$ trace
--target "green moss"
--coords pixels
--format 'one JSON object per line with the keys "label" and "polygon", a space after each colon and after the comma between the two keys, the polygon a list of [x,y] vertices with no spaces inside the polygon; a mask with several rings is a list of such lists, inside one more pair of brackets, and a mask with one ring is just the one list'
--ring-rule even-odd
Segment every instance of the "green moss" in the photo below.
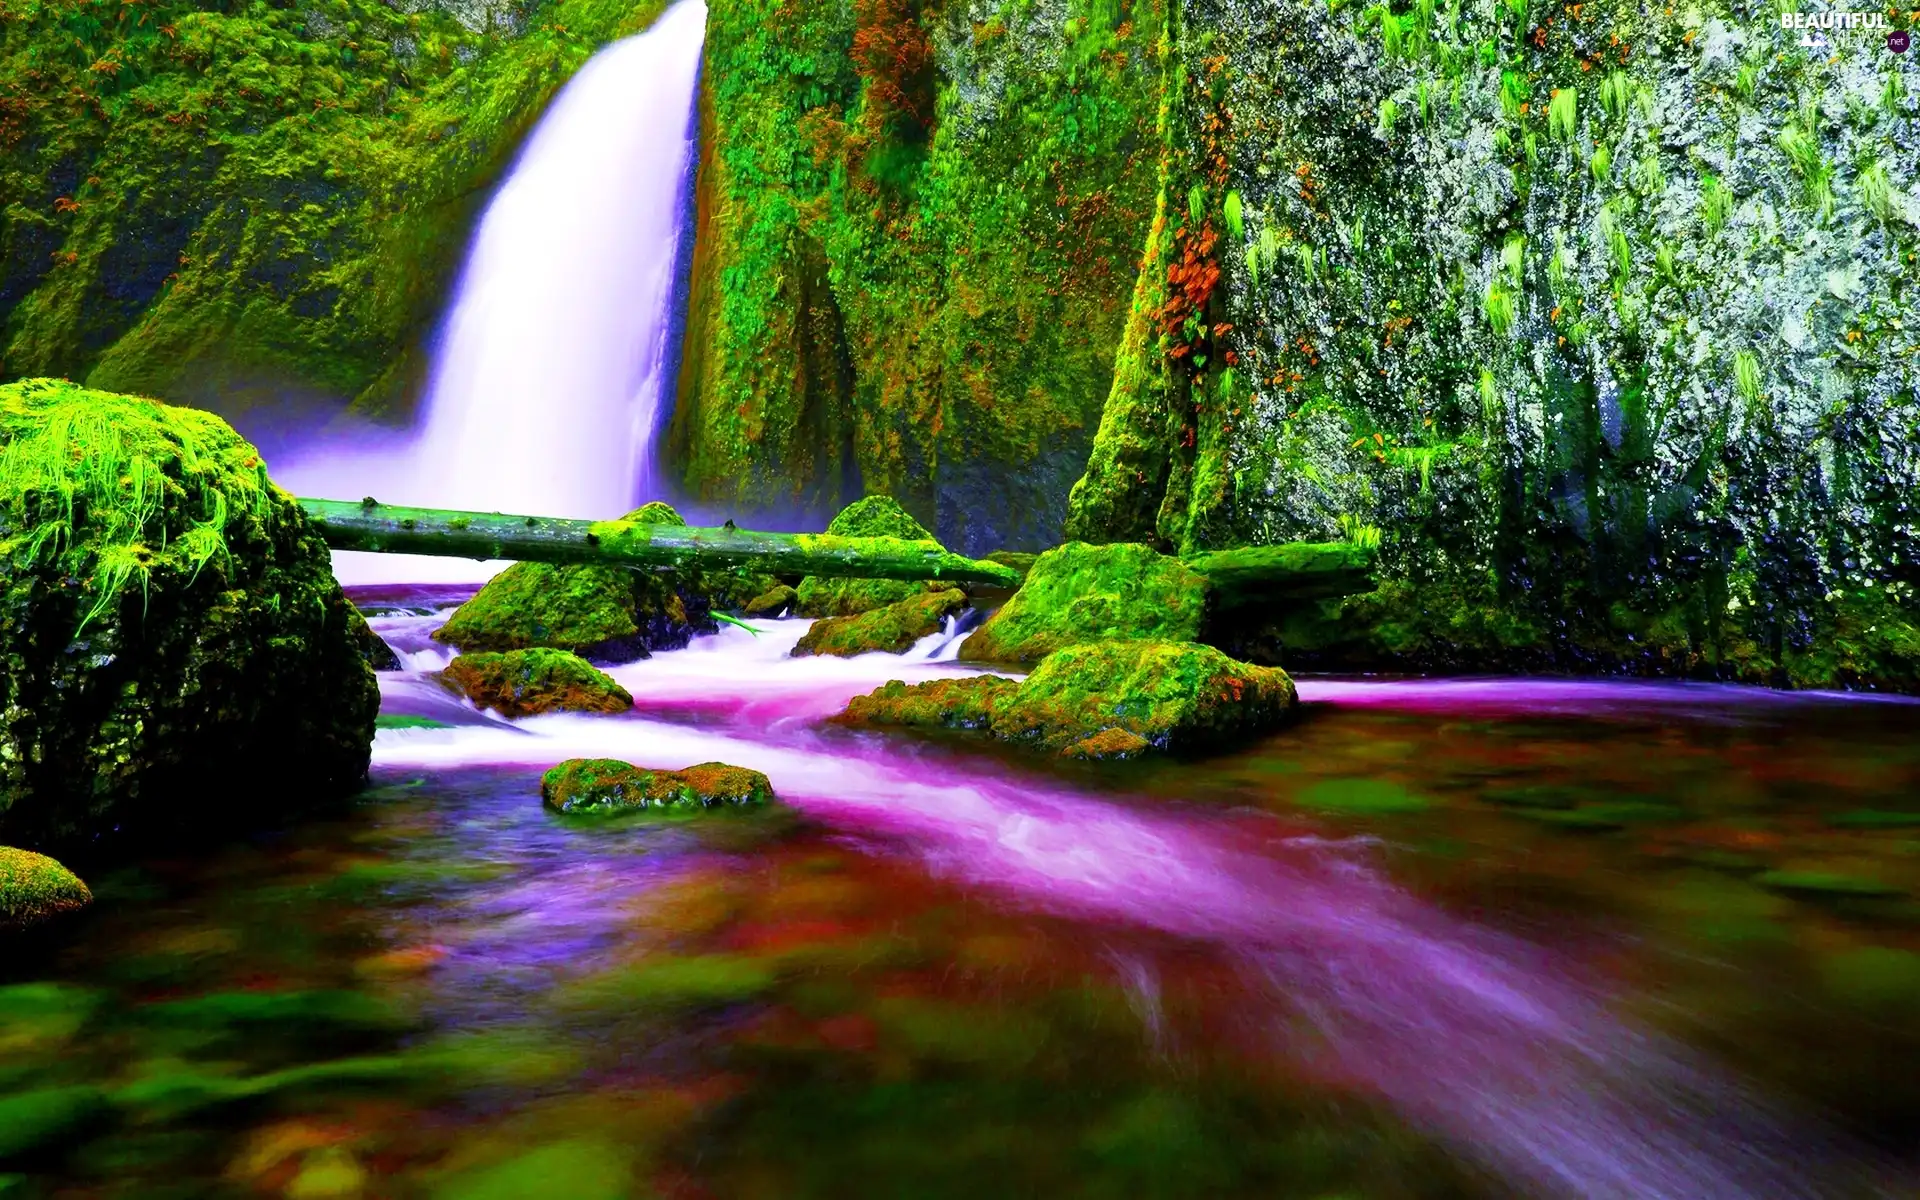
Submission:
{"label": "green moss", "polygon": [[572,759],[557,765],[543,775],[541,786],[543,802],[555,811],[572,815],[607,814],[635,812],[694,812],[721,807],[764,806],[776,799],[765,774],[720,763],[701,764],[678,771],[653,770],[610,759]]}
{"label": "green moss", "polygon": [[1334,779],[1320,781],[1304,789],[1296,798],[1302,806],[1325,811],[1362,815],[1394,814],[1422,811],[1428,807],[1428,802],[1400,785],[1384,780],[1362,779]]}
{"label": "green moss", "polygon": [[822,654],[846,657],[872,652],[903,653],[922,638],[940,631],[948,617],[967,608],[967,597],[956,589],[942,592],[928,592],[858,616],[820,620],[807,630],[791,653],[796,657]]}
{"label": "green moss", "polygon": [[547,648],[514,651],[469,653],[456,657],[442,673],[442,678],[482,708],[492,708],[510,719],[550,712],[622,713],[632,708],[633,696],[608,676],[574,654]]}
{"label": "green moss", "polygon": [[645,27],[665,4],[576,0],[475,9],[441,4],[398,9],[368,0],[326,0],[298,7],[210,7],[173,0],[130,6],[84,0],[76,4],[15,7],[0,33],[0,204],[7,269],[0,277],[0,375],[59,374],[229,412],[311,396],[377,413],[403,407],[423,378],[424,350],[480,204],[547,98],[607,39]]}
{"label": "green moss", "polygon": [[1221,605],[1277,603],[1373,591],[1374,552],[1351,542],[1291,543],[1243,547],[1188,556],[1187,565],[1205,576],[1214,602]]}
{"label": "green moss", "polygon": [[376,728],[382,730],[425,729],[444,729],[453,727],[446,723],[429,718],[411,715],[382,715],[377,719]]}
{"label": "green moss", "polygon": [[[280,816],[351,791],[364,780],[378,704],[377,683],[361,653],[368,630],[331,575],[329,551],[293,500],[267,482],[258,453],[213,415],[38,379],[0,387],[0,761],[0,835],[46,845],[94,840],[117,830],[204,829],[208,820],[259,820],[264,810]],[[285,780],[267,811],[240,790],[202,787],[204,762]]]}
{"label": "green moss", "polygon": [[[927,590],[924,585],[906,581],[808,577],[799,584],[797,614],[812,617],[844,617],[858,615],[899,603]],[[828,536],[896,539],[906,541],[931,541],[932,535],[890,496],[875,495],[856,500],[836,515],[825,530]]]}
{"label": "green moss", "polygon": [[786,614],[796,607],[798,599],[797,589],[784,585],[777,585],[755,596],[742,607],[748,617],[777,618]]}
{"label": "green moss", "polygon": [[893,680],[867,695],[854,697],[842,714],[833,719],[838,723],[856,726],[878,725],[923,728],[988,729],[996,709],[1019,689],[1017,681],[985,674],[911,684]]}
{"label": "green moss", "polygon": [[1107,729],[1122,728],[1165,750],[1186,751],[1213,749],[1278,727],[1291,717],[1298,700],[1291,680],[1280,670],[1238,663],[1212,647],[1163,641],[1122,641],[1075,645],[1049,655],[993,714],[992,732],[998,738],[1060,749]]}
{"label": "green moss", "polygon": [[1061,751],[1063,757],[1093,760],[1122,760],[1134,758],[1151,750],[1154,745],[1144,737],[1123,728],[1109,728],[1070,744]]}
{"label": "green moss", "polygon": [[0,931],[25,928],[84,908],[93,902],[91,892],[80,879],[51,857],[0,846]]}
{"label": "green moss", "polygon": [[1176,559],[1160,555],[1145,545],[1125,543],[1101,546],[1071,543],[1043,553],[1031,567],[1018,592],[961,646],[962,657],[975,662],[1036,662],[1064,646],[1111,639],[1193,641],[1200,635],[1207,602],[1206,578]]}

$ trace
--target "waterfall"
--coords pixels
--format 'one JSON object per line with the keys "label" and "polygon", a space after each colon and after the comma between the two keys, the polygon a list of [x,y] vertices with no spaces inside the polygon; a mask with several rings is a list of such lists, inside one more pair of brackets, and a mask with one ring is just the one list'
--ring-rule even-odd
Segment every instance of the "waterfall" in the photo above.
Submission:
{"label": "waterfall", "polygon": [[[585,518],[616,517],[652,495],[651,444],[671,381],[673,305],[694,129],[694,105],[706,20],[704,0],[681,0],[647,31],[604,48],[560,91],[531,134],[479,224],[436,348],[421,423],[407,443],[383,452],[364,445],[318,447],[314,455],[275,474],[302,494],[344,498],[373,495],[387,503]],[[335,554],[336,571],[348,582],[484,578],[499,566],[403,556]]]}

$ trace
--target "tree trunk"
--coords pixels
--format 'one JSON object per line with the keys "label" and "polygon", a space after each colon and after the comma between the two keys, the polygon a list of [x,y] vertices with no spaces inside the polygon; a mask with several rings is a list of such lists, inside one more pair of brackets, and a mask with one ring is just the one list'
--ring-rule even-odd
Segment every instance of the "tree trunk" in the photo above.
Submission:
{"label": "tree trunk", "polygon": [[934,580],[1016,587],[1021,576],[1011,568],[950,553],[931,541],[756,532],[622,521],[592,521],[397,507],[366,500],[358,502],[302,499],[298,502],[333,549],[471,558],[595,564],[659,570],[748,568],[762,573],[909,580]]}

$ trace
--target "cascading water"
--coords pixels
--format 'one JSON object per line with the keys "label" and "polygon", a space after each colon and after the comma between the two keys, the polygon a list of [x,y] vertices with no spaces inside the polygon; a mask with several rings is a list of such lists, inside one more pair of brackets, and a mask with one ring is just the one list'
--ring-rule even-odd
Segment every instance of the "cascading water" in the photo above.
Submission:
{"label": "cascading water", "polygon": [[[331,446],[275,471],[283,483],[304,494],[348,498],[371,494],[391,503],[573,517],[615,517],[650,495],[650,449],[671,367],[669,340],[693,135],[693,105],[707,11],[702,0],[681,0],[646,32],[604,48],[558,94],[532,134],[480,223],[437,349],[422,424],[411,442],[388,454]],[[348,581],[478,578],[491,572],[473,563],[379,555],[338,555],[335,569]]]}

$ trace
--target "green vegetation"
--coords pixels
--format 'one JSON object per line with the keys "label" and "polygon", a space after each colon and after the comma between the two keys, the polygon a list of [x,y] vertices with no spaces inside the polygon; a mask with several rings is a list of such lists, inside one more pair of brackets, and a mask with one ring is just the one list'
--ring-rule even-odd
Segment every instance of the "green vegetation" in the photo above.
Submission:
{"label": "green vegetation", "polygon": [[574,654],[558,650],[541,648],[500,652],[461,653],[442,672],[443,679],[483,709],[493,709],[509,719],[554,712],[621,713],[633,708],[633,696],[612,679]]}
{"label": "green vegetation", "polygon": [[[813,617],[845,617],[864,613],[903,601],[927,590],[923,584],[903,581],[808,577],[799,583],[795,613]],[[853,501],[830,521],[825,532],[830,536],[895,538],[913,541],[931,539],[933,535],[890,496],[872,495]]]}
{"label": "green vegetation", "polygon": [[611,759],[572,759],[552,767],[542,776],[541,791],[545,806],[568,815],[598,815],[646,811],[685,812],[724,807],[763,806],[776,799],[765,774],[720,763],[705,763],[678,771],[650,770]]}

